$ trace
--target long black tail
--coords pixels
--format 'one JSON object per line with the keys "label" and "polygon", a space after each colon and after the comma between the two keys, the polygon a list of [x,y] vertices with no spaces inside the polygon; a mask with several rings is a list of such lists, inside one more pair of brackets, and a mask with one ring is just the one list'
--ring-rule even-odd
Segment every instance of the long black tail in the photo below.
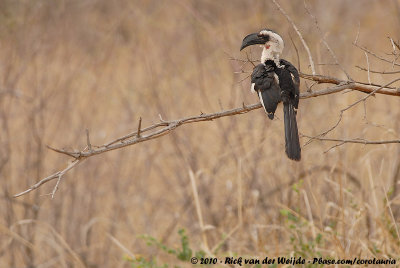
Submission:
{"label": "long black tail", "polygon": [[285,150],[288,157],[293,160],[298,161],[301,159],[301,151],[299,139],[297,123],[296,118],[296,114],[294,108],[292,104],[287,102],[286,103],[284,102],[284,117],[285,139]]}

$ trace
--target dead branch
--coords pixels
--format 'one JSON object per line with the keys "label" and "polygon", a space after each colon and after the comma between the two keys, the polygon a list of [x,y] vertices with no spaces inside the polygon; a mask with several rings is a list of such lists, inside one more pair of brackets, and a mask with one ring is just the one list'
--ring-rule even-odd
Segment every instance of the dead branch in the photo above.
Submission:
{"label": "dead branch", "polygon": [[82,161],[79,159],[75,159],[77,160],[72,161],[66,168],[51,175],[41,180],[35,184],[33,185],[28,189],[18,194],[14,195],[14,197],[18,197],[26,194],[38,188],[44,184],[48,182],[57,178],[59,180],[58,181],[52,193],[52,197],[54,197],[54,195],[58,187],[59,181],[61,180],[62,176],[77,165],[77,164]]}
{"label": "dead branch", "polygon": [[337,147],[341,146],[348,143],[358,144],[369,145],[376,145],[400,143],[400,140],[387,140],[377,141],[373,141],[362,139],[356,138],[358,139],[335,139],[329,138],[313,137],[305,135],[302,136],[308,138],[312,140],[326,141],[335,142],[339,142],[323,152],[326,153]]}
{"label": "dead branch", "polygon": [[[314,140],[323,137],[333,130],[339,125],[342,120],[344,112],[345,112],[355,106],[361,102],[365,102],[368,98],[378,92],[382,89],[385,88],[398,81],[400,81],[400,78],[397,78],[386,84],[382,86],[376,88],[376,89],[369,93],[364,97],[356,101],[340,111],[339,117],[336,123],[330,128],[322,133],[310,138],[305,144],[306,146]],[[339,146],[343,144],[345,144],[344,143],[337,145]],[[336,145],[332,148],[337,147]]]}
{"label": "dead branch", "polygon": [[335,142],[339,142],[343,144],[348,143],[362,144],[367,145],[378,145],[387,144],[400,143],[400,139],[396,140],[387,140],[377,141],[373,141],[362,139],[356,138],[358,139],[336,139],[332,138],[314,137],[306,135],[302,135],[302,137],[304,137],[321,141],[328,141]]}
{"label": "dead branch", "polygon": [[[385,74],[396,74],[400,73],[400,69],[399,71],[379,71],[369,70],[370,73]],[[356,67],[361,70],[364,71],[368,71],[368,69],[357,65],[354,67]]]}
{"label": "dead branch", "polygon": [[[301,73],[300,72],[300,76],[305,79],[317,82],[319,84],[327,83],[328,84],[343,85],[347,85],[346,89],[351,89],[367,93],[373,92],[379,88],[378,93],[387,95],[400,96],[400,89],[394,87],[384,86],[372,84],[370,85],[366,83],[360,82],[356,82],[343,80],[328,76],[318,75],[312,75]],[[327,94],[331,94],[337,92],[329,92],[329,90]],[[310,94],[311,95],[306,97],[314,97],[314,95]],[[319,93],[315,95],[315,96],[319,96],[321,94]]]}
{"label": "dead branch", "polygon": [[357,44],[358,43],[354,42],[353,45],[357,47],[367,53],[382,61],[392,64],[392,66],[400,66],[400,64],[382,57],[371,51],[365,47],[362,46]]}

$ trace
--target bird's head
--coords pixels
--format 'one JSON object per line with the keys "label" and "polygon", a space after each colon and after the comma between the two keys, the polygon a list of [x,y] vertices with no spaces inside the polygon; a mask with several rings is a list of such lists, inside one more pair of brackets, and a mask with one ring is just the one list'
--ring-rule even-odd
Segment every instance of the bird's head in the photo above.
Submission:
{"label": "bird's head", "polygon": [[281,54],[283,50],[284,46],[284,44],[283,40],[281,36],[275,32],[269,29],[264,29],[260,31],[260,32],[247,35],[243,40],[240,50],[242,50],[248,46],[253,45],[259,44],[263,46],[266,51],[270,52],[271,56],[273,54]]}

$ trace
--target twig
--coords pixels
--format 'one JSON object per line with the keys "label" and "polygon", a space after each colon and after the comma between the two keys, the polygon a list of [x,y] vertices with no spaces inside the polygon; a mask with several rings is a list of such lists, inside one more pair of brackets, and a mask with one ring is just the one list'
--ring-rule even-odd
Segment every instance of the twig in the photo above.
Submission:
{"label": "twig", "polygon": [[325,141],[338,142],[342,142],[343,144],[347,143],[351,143],[369,145],[374,145],[389,144],[393,144],[400,143],[400,139],[396,140],[389,140],[373,141],[362,139],[338,139],[328,138],[316,137],[305,135],[303,133],[302,137],[304,137],[316,140]]}
{"label": "twig", "polygon": [[333,130],[339,125],[342,120],[344,112],[350,109],[355,106],[359,103],[366,100],[368,98],[383,88],[388,86],[400,80],[400,78],[396,78],[398,79],[395,79],[383,86],[377,88],[364,97],[353,103],[340,111],[339,117],[337,121],[332,127],[320,134],[315,136],[315,137],[309,139],[304,146],[308,145],[313,140],[316,138],[322,137],[324,136]]}
{"label": "twig", "polygon": [[303,133],[302,137],[305,137],[310,139],[311,140],[327,141],[334,142],[339,142],[327,150],[323,152],[326,153],[337,147],[341,146],[348,143],[358,144],[369,145],[376,145],[389,144],[393,144],[400,143],[400,139],[398,140],[391,140],[375,141],[371,141],[363,139],[340,139],[324,138],[316,136],[312,137],[313,136],[304,135]]}
{"label": "twig", "polygon": [[[396,74],[400,73],[400,69],[399,71],[388,71],[390,72],[383,71],[379,71],[369,70],[370,73],[385,74]],[[368,69],[357,65],[355,67],[359,68],[359,69],[364,71],[368,71]]]}
{"label": "twig", "polygon": [[367,53],[375,57],[376,58],[388,63],[389,63],[396,66],[400,66],[400,64],[396,63],[393,61],[391,61],[380,56],[371,51],[364,47],[357,44],[358,43],[353,43],[353,45],[354,45],[362,50]]}
{"label": "twig", "polygon": [[366,57],[367,65],[368,69],[367,67],[368,81],[368,82],[371,86],[370,71],[370,67],[368,55],[366,52],[364,52]]}
{"label": "twig", "polygon": [[257,61],[251,60],[251,55],[249,56],[250,55],[246,52],[247,61],[250,62],[253,66],[253,67],[257,66],[255,64],[255,62],[259,62]]}
{"label": "twig", "polygon": [[76,159],[70,163],[64,170],[60,171],[57,172],[41,180],[35,184],[33,185],[28,189],[18,194],[14,195],[14,197],[18,197],[26,194],[38,188],[44,184],[54,179],[58,178],[58,181],[52,193],[52,198],[53,198],[55,193],[57,190],[59,182],[60,181],[62,176],[77,165],[82,160]]}
{"label": "twig", "polygon": [[359,36],[360,30],[360,20],[358,23],[358,28],[355,40],[353,43],[354,45],[357,44]]}
{"label": "twig", "polygon": [[314,75],[316,74],[315,69],[314,62],[312,57],[311,52],[302,35],[293,21],[289,16],[282,8],[277,2],[276,0],[272,0],[272,1],[279,10],[286,18],[298,35],[303,45],[306,50],[308,55],[312,73]]}
{"label": "twig", "polygon": [[289,36],[293,46],[296,52],[297,60],[298,71],[301,72],[300,58],[299,53],[299,52],[295,43],[294,44],[294,40],[293,40],[291,35],[290,34],[289,32]]}
{"label": "twig", "polygon": [[397,48],[399,50],[400,50],[400,46],[398,42],[396,42],[393,40],[392,40],[394,44]]}
{"label": "twig", "polygon": [[87,146],[89,151],[92,151],[92,146],[90,140],[89,134],[89,130],[87,128],[86,130],[86,134],[87,142]]}

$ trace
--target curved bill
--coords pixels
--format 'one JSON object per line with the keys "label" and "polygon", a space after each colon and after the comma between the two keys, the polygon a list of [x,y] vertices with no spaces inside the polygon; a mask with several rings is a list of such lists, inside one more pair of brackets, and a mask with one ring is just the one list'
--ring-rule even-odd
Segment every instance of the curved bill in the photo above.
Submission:
{"label": "curved bill", "polygon": [[246,47],[252,45],[260,44],[264,44],[269,41],[269,36],[267,35],[261,35],[258,33],[254,33],[247,35],[243,40],[240,50],[242,50]]}

